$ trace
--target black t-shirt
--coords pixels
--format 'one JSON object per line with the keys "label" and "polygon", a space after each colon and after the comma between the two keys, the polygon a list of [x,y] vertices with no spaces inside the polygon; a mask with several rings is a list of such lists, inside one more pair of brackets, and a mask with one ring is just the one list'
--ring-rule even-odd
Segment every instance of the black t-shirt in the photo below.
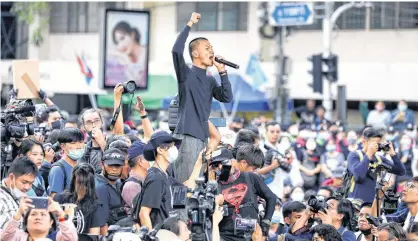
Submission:
{"label": "black t-shirt", "polygon": [[[82,201],[81,205],[77,206],[74,217],[73,222],[77,230],[77,233],[80,234],[84,233],[85,234],[89,233],[89,228],[95,228],[105,226],[106,222],[106,217],[102,214],[104,214],[102,210],[103,206],[101,202],[96,199],[93,203],[93,205],[89,205],[88,207],[81,209],[81,206],[85,201]],[[54,200],[60,204],[73,203],[65,196],[68,196],[63,193],[59,193],[54,196]]]}
{"label": "black t-shirt", "polygon": [[262,177],[254,173],[241,172],[238,178],[234,182],[226,184],[219,183],[219,189],[224,196],[225,204],[228,205],[228,212],[229,216],[223,218],[219,225],[220,233],[221,237],[226,241],[239,241],[243,240],[245,232],[237,230],[235,235],[234,232],[235,226],[235,219],[238,217],[248,219],[258,219],[257,195],[258,196],[266,200],[266,207],[265,218],[270,220],[275,208],[276,196],[268,187],[264,182]]}
{"label": "black t-shirt", "polygon": [[143,183],[143,190],[141,203],[141,207],[143,206],[147,207],[152,208],[150,216],[153,228],[158,224],[163,223],[163,221],[169,217],[169,213],[173,210],[172,199],[171,185],[173,181],[168,175],[159,169],[154,167],[150,167],[152,168],[148,169],[147,175]]}

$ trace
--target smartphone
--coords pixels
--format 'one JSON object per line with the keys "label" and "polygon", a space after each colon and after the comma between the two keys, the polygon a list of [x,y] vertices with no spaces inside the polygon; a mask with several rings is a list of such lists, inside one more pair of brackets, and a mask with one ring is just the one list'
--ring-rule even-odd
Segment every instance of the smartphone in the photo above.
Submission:
{"label": "smartphone", "polygon": [[34,208],[39,209],[48,209],[48,197],[30,197],[30,198],[32,201],[32,205],[34,205]]}
{"label": "smartphone", "polygon": [[226,127],[226,118],[218,117],[210,117],[209,120],[215,127]]}

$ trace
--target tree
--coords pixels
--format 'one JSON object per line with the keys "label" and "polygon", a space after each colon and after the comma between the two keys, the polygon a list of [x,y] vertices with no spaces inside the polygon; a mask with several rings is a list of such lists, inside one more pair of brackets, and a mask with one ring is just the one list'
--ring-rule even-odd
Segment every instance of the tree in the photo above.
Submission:
{"label": "tree", "polygon": [[44,40],[42,30],[48,25],[49,19],[49,9],[50,11],[49,3],[45,2],[14,2],[11,12],[17,15],[19,21],[21,21],[25,23],[29,26],[35,23],[35,18],[39,17],[38,27],[29,34],[31,41],[31,43],[38,47],[41,46]]}

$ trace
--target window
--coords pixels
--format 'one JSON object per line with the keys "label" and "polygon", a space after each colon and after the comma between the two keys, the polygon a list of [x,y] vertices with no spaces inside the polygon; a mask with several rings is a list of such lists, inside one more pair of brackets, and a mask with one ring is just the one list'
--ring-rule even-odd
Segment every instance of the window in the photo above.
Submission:
{"label": "window", "polygon": [[77,33],[94,32],[98,32],[101,26],[103,16],[105,8],[124,8],[124,2],[55,2],[51,2],[50,5],[51,12],[50,15],[50,33]]}
{"label": "window", "polygon": [[195,26],[197,31],[247,31],[248,9],[248,2],[179,2],[176,4],[177,10],[177,31],[181,31],[186,23],[190,20],[191,12],[197,12],[203,15],[205,20],[200,22]]}
{"label": "window", "polygon": [[23,22],[18,20],[17,16],[14,15],[11,10],[13,3],[11,2],[6,2],[2,1],[1,4],[1,59],[27,59],[28,44],[29,40],[28,31],[28,26]]}
{"label": "window", "polygon": [[[373,7],[368,10],[365,7],[357,8],[356,7],[349,9],[341,14],[336,23],[337,29],[366,29],[366,20],[370,20],[370,29],[395,29],[399,28],[403,29],[408,28],[418,28],[418,2],[372,2]],[[316,18],[313,25],[298,26],[298,29],[305,30],[322,30],[322,20]],[[334,11],[342,5],[349,2],[336,2],[334,5]],[[320,16],[323,15],[323,10],[318,9],[314,11]],[[323,5],[323,3],[316,2],[314,6],[318,6]],[[371,13],[367,14],[367,10]]]}

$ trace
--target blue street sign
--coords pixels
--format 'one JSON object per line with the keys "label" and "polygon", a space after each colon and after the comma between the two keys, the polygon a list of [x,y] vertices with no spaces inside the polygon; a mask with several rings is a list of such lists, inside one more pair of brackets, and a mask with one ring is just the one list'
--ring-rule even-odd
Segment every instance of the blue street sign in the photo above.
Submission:
{"label": "blue street sign", "polygon": [[283,26],[304,25],[308,25],[313,23],[314,17],[313,3],[277,3],[271,5],[270,12],[270,16],[269,21],[271,26]]}

